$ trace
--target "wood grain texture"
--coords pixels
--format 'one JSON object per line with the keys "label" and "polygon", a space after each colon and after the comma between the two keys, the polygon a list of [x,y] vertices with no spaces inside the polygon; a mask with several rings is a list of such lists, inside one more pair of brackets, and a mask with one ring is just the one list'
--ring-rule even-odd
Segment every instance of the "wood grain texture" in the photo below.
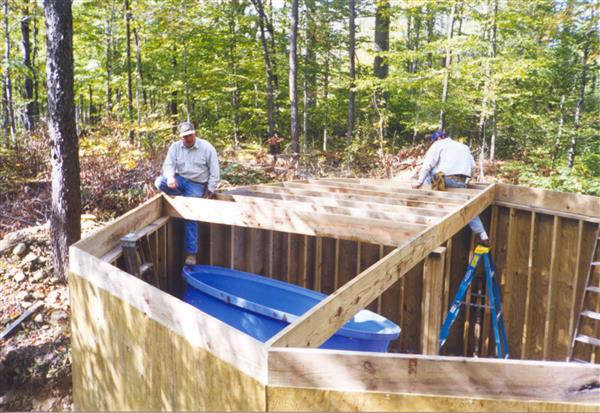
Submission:
{"label": "wood grain texture", "polygon": [[598,412],[598,406],[594,404],[559,403],[515,400],[497,400],[488,398],[470,397],[468,390],[463,397],[453,397],[405,393],[357,392],[291,387],[269,386],[267,390],[268,406],[269,411],[380,411],[384,412],[399,411],[482,412],[496,411],[501,412],[518,412],[529,411],[552,412]]}
{"label": "wood grain texture", "polygon": [[283,386],[327,389],[346,391],[373,391],[389,393],[400,393],[433,394],[443,396],[463,396],[560,402],[597,403],[600,396],[600,389],[597,385],[600,372],[600,366],[574,363],[486,359],[398,354],[379,354],[375,353],[310,349],[293,349],[271,348],[269,352],[269,386]]}
{"label": "wood grain texture", "polygon": [[[241,371],[234,365],[216,356],[214,350],[218,347],[226,347],[228,352],[233,352],[239,342],[227,340],[223,333],[229,326],[212,324],[211,328],[201,328],[192,333],[193,324],[190,316],[185,324],[186,332],[185,336],[155,320],[148,311],[142,311],[82,277],[71,273],[69,282],[71,291],[72,325],[73,395],[75,410],[110,411],[147,410],[243,410],[266,411],[265,383]],[[189,340],[194,333],[204,336],[201,340]],[[198,311],[190,307],[186,313]],[[144,291],[137,290],[141,296]]]}

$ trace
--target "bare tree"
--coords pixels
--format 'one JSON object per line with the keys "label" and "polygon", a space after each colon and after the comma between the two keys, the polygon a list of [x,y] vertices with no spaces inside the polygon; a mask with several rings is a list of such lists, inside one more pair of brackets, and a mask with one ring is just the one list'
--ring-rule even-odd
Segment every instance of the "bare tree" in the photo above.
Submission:
{"label": "bare tree", "polygon": [[298,16],[299,0],[292,0],[290,16],[290,35],[289,74],[289,83],[291,111],[291,148],[295,159],[297,159],[300,150],[299,141],[298,107],[297,74],[297,46],[298,24]]}
{"label": "bare tree", "polygon": [[56,277],[65,279],[68,267],[68,249],[70,245],[80,239],[81,231],[80,217],[81,213],[80,170],[78,152],[78,139],[76,131],[73,79],[72,16],[70,0],[44,0],[47,40],[47,60],[46,65],[48,92],[48,124],[52,145],[52,207],[50,221],[51,242],[53,255],[53,266]]}
{"label": "bare tree", "polygon": [[444,69],[443,89],[442,94],[439,127],[442,131],[446,126],[446,105],[448,97],[449,85],[450,69],[452,53],[451,44],[451,40],[453,36],[453,32],[457,2],[453,0],[448,22],[446,42],[446,52]]}
{"label": "bare tree", "polygon": [[12,87],[10,65],[10,57],[11,49],[9,25],[9,20],[8,15],[9,11],[8,4],[8,0],[4,0],[4,17],[5,39],[5,61],[4,84],[4,100],[5,114],[4,125],[5,134],[8,140],[8,135],[10,132],[12,146],[15,147],[17,146],[15,125],[14,116],[12,92]]}
{"label": "bare tree", "polygon": [[23,97],[26,102],[24,117],[23,117],[25,129],[28,131],[34,130],[36,118],[34,96],[34,86],[33,77],[34,69],[32,65],[31,52],[31,45],[30,36],[31,32],[30,27],[31,13],[30,0],[23,0],[22,8],[23,12],[21,19],[23,65],[27,70],[24,75],[23,92]]}
{"label": "bare tree", "polygon": [[350,79],[348,105],[348,120],[347,139],[349,143],[352,142],[354,133],[355,109],[355,93],[354,89],[355,85],[354,83],[355,79],[355,0],[349,0],[349,75]]}
{"label": "bare tree", "polygon": [[134,132],[132,128],[133,118],[133,102],[132,80],[131,65],[131,44],[130,27],[131,11],[129,5],[129,0],[124,0],[124,8],[126,32],[126,57],[127,79],[128,112],[129,122],[129,141],[132,145],[134,141]]}

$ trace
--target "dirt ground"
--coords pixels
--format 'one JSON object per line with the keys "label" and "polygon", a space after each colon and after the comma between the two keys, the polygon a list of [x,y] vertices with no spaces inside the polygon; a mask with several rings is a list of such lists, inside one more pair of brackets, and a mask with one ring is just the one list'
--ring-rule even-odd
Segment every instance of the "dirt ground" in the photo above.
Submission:
{"label": "dirt ground", "polygon": [[[2,331],[28,309],[40,302],[44,304],[17,328],[12,335],[0,342],[0,411],[72,411],[71,363],[70,356],[70,312],[68,287],[66,281],[53,278],[49,241],[49,231],[47,225],[29,227],[9,234],[0,241],[0,331]],[[84,234],[99,225],[88,217],[83,222]]]}

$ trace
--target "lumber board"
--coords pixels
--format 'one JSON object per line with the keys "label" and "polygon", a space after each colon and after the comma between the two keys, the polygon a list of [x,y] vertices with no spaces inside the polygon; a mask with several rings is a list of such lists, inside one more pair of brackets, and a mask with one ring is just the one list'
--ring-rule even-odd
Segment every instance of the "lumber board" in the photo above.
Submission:
{"label": "lumber board", "polygon": [[521,350],[524,327],[525,306],[527,293],[529,266],[529,251],[531,228],[531,212],[511,209],[510,213],[507,258],[507,265],[505,273],[505,281],[501,295],[503,296],[502,305],[510,354],[516,357],[521,356]]}
{"label": "lumber board", "polygon": [[399,192],[382,191],[379,189],[369,189],[361,186],[353,187],[348,187],[340,186],[330,183],[315,181],[308,182],[294,181],[288,181],[280,184],[273,184],[273,186],[282,186],[288,188],[295,188],[305,190],[315,190],[332,193],[360,194],[360,195],[395,199],[421,201],[434,203],[441,202],[452,204],[461,204],[466,200],[470,197],[463,197],[445,196],[445,192],[437,191],[420,190],[416,189],[411,191]]}
{"label": "lumber board", "polygon": [[559,218],[558,235],[559,248],[555,250],[556,258],[555,271],[552,278],[552,284],[550,291],[552,303],[549,314],[549,337],[547,353],[547,359],[554,360],[567,360],[571,343],[570,320],[572,309],[572,303],[573,291],[576,285],[575,275],[577,264],[577,254],[576,249],[578,234],[578,221],[563,218]]}
{"label": "lumber board", "polygon": [[421,328],[422,308],[423,266],[423,259],[410,270],[402,277],[403,283],[401,290],[403,296],[402,301],[403,303],[401,325],[402,330],[400,340],[400,344],[403,352],[414,354],[420,352],[420,342],[422,334]]}
{"label": "lumber board", "polygon": [[531,269],[529,290],[531,294],[531,299],[527,311],[527,316],[525,320],[525,324],[526,334],[524,338],[523,349],[523,356],[528,359],[537,360],[543,359],[545,320],[547,309],[547,301],[543,298],[547,296],[549,288],[550,258],[552,250],[552,235],[554,218],[549,215],[536,213],[532,244],[533,248],[530,258],[531,262]]}
{"label": "lumber board", "polygon": [[600,365],[589,365],[574,363],[533,361],[414,355],[406,354],[378,353],[291,348],[271,348],[268,355],[269,377],[269,386],[308,387],[347,391],[374,391],[388,393],[404,392],[450,396],[462,396],[561,402],[597,403],[600,396],[600,389],[597,385],[600,374]]}
{"label": "lumber board", "polygon": [[468,388],[463,396],[441,396],[426,394],[406,393],[387,393],[371,391],[356,392],[309,388],[268,386],[267,391],[268,411],[339,411],[343,412],[352,411],[380,412],[403,411],[476,412],[488,412],[492,411],[507,412],[537,411],[544,412],[552,411],[561,412],[598,412],[598,406],[592,403],[567,403],[514,400],[499,400],[492,398],[471,397]]}
{"label": "lumber board", "polygon": [[516,203],[501,201],[497,201],[493,203],[495,205],[507,207],[525,211],[535,212],[539,214],[544,214],[566,218],[581,220],[592,223],[600,223],[600,219],[592,217],[588,215],[577,214],[573,213],[562,212],[548,208],[535,207]]}
{"label": "lumber board", "polygon": [[[204,349],[262,383],[266,383],[266,352],[264,344],[183,302],[170,294],[166,294],[154,287],[74,246],[70,246],[69,272],[71,272],[70,281],[77,283],[82,278],[86,283],[86,287],[98,291],[102,290],[141,312],[144,316],[152,319],[184,338],[194,346]],[[80,304],[77,311],[80,311],[85,302]],[[88,290],[80,293],[89,296]],[[105,311],[111,309],[108,304]],[[99,318],[99,322],[106,323]],[[77,328],[84,328],[81,324]]]}
{"label": "lumber board", "polygon": [[405,215],[408,217],[414,217],[416,221],[422,219],[426,222],[414,221],[418,223],[427,223],[426,219],[430,218],[442,217],[446,215],[446,211],[420,208],[411,206],[392,204],[384,204],[338,198],[324,198],[313,196],[309,196],[292,194],[265,192],[259,189],[255,190],[241,188],[239,189],[231,190],[218,195],[218,199],[231,200],[233,196],[258,198],[261,201],[266,199],[302,202],[317,206],[357,208],[372,212],[375,211],[379,212]]}
{"label": "lumber board", "polygon": [[442,319],[441,320],[444,271],[444,264],[446,252],[446,247],[439,247],[424,260],[423,269],[423,291],[421,317],[421,354],[428,355],[437,355],[439,352],[439,336]]}
{"label": "lumber board", "polygon": [[[134,290],[125,290],[121,298],[83,277],[71,273],[69,279],[72,315],[72,337],[73,395],[75,411],[132,411],[266,410],[266,374],[255,371],[262,377],[262,381],[251,375],[232,357],[247,358],[263,365],[260,369],[266,371],[266,355],[259,344],[248,342],[248,338],[220,322],[207,316],[166,294],[158,304],[167,304],[160,318],[173,317],[177,323],[166,325],[156,320],[152,297],[144,296],[143,285]],[[136,298],[150,300],[145,311],[130,303]],[[168,304],[177,302],[176,309]],[[114,274],[106,274],[112,279]],[[126,279],[125,275],[116,278]]]}
{"label": "lumber board", "polygon": [[498,184],[496,202],[506,202],[523,205],[527,207],[540,208],[555,211],[554,215],[561,213],[575,214],[597,219],[600,218],[600,198],[595,196],[569,193],[564,193],[506,184]]}
{"label": "lumber board", "polygon": [[[345,183],[353,183],[363,185],[376,185],[402,189],[413,190],[412,185],[415,181],[406,181],[395,179],[362,178],[325,178],[329,181],[333,181]],[[479,193],[483,188],[468,187],[470,188],[447,188],[447,192],[452,193],[475,194]],[[425,188],[428,186],[422,186]]]}
{"label": "lumber board", "polygon": [[93,232],[92,234],[74,244],[79,249],[87,252],[97,257],[102,257],[113,249],[119,243],[121,238],[127,234],[145,227],[163,216],[163,194],[158,194],[141,205]]}
{"label": "lumber board", "polygon": [[232,225],[243,227],[276,230],[305,235],[322,236],[389,245],[399,245],[415,236],[423,227],[417,224],[392,224],[385,220],[365,219],[357,220],[344,216],[333,214],[319,214],[300,211],[291,211],[284,208],[263,207],[259,208],[233,202],[184,197],[174,197],[166,196],[167,203],[166,212],[169,216],[181,217],[185,219]]}
{"label": "lumber board", "polygon": [[490,186],[475,197],[459,208],[441,222],[424,231],[366,270],[315,306],[272,338],[267,344],[271,346],[295,346],[318,347],[362,308],[367,306],[398,279],[459,230],[491,204],[495,198],[494,186]]}
{"label": "lumber board", "polygon": [[352,189],[366,189],[385,193],[408,194],[413,194],[417,191],[421,195],[431,196],[440,199],[445,199],[449,198],[463,200],[467,200],[473,197],[469,194],[446,191],[438,191],[423,189],[419,189],[392,187],[385,185],[379,185],[375,184],[371,185],[367,184],[361,184],[350,182],[337,181],[333,179],[322,179],[311,179],[304,181],[298,181],[318,185],[342,187]]}
{"label": "lumber board", "polygon": [[348,200],[361,201],[379,204],[384,204],[403,205],[417,207],[422,209],[435,210],[441,209],[447,211],[451,210],[457,203],[448,203],[445,201],[427,201],[411,199],[403,199],[399,197],[388,197],[372,195],[366,195],[356,194],[349,192],[345,193],[331,192],[324,190],[320,190],[316,188],[309,189],[300,189],[287,186],[270,186],[264,185],[262,186],[254,186],[248,187],[252,190],[277,194],[286,194],[307,196],[311,197],[324,198]]}
{"label": "lumber board", "polygon": [[241,203],[252,205],[258,208],[265,205],[293,210],[320,213],[330,213],[334,214],[345,215],[356,218],[360,218],[389,220],[396,223],[407,222],[405,223],[430,224],[439,221],[439,217],[432,217],[407,213],[398,213],[384,212],[379,210],[366,208],[323,205],[312,203],[305,199],[301,201],[297,200],[293,201],[254,197],[249,194],[233,195],[230,194],[226,195],[219,195],[219,199],[226,200],[230,200]]}

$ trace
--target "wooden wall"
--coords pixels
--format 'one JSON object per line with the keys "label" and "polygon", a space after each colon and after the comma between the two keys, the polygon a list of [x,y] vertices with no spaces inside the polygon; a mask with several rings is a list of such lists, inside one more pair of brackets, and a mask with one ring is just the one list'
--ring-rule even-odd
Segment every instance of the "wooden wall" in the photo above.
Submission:
{"label": "wooden wall", "polygon": [[[587,270],[591,257],[594,237],[598,228],[596,223],[495,205],[487,209],[481,216],[492,240],[494,263],[501,288],[511,359],[565,360],[573,332]],[[222,266],[275,278],[329,294],[391,251],[392,247],[351,241],[200,222],[200,242],[199,263]],[[390,345],[390,352],[421,353],[423,289],[423,261],[368,306],[401,326],[401,337]],[[441,354],[493,357],[495,350],[489,312],[463,307]],[[474,247],[474,236],[466,226],[447,243],[442,295],[436,298],[442,301],[442,321],[459,285]],[[481,269],[473,285],[485,288]]]}

